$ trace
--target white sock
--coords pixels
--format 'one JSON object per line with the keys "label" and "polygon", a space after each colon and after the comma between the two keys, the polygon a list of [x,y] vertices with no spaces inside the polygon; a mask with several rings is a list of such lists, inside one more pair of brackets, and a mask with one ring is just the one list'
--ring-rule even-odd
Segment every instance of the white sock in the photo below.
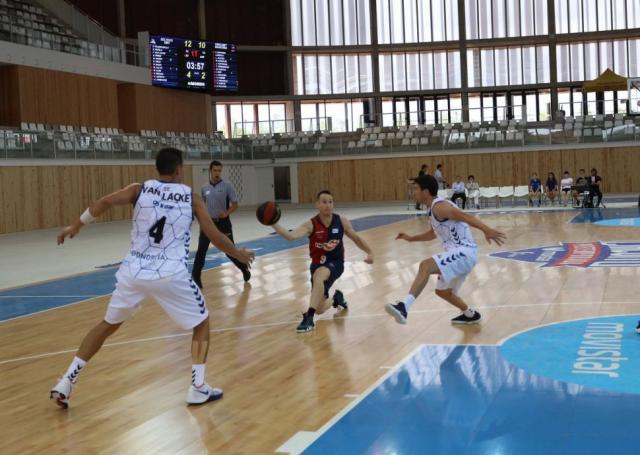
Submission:
{"label": "white sock", "polygon": [[76,356],[71,363],[65,375],[72,383],[75,383],[80,372],[85,366],[87,362],[83,360]]}
{"label": "white sock", "polygon": [[408,311],[415,301],[416,300],[414,296],[410,294],[409,294],[404,298],[403,302],[407,311]]}
{"label": "white sock", "polygon": [[206,364],[192,364],[192,383],[195,387],[199,387],[204,384],[205,368]]}
{"label": "white sock", "polygon": [[473,317],[475,313],[475,310],[469,308],[462,313],[467,317]]}

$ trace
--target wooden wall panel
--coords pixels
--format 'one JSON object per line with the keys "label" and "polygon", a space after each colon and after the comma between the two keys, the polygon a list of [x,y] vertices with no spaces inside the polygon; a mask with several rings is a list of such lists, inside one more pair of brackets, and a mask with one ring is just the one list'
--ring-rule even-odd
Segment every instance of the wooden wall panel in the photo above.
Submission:
{"label": "wooden wall panel", "polygon": [[0,66],[0,125],[9,126],[15,126],[20,124],[19,84],[17,67],[13,66]]}
{"label": "wooden wall panel", "polygon": [[19,88],[16,94],[20,108],[18,122],[29,122],[62,125],[112,127],[118,127],[118,120],[117,81],[76,74],[22,66],[16,66],[15,70]]}
{"label": "wooden wall panel", "polygon": [[130,132],[138,132],[142,130],[173,131],[208,133],[212,133],[212,123],[211,100],[209,95],[135,84],[119,84],[118,89],[118,95],[119,105],[117,110],[120,118],[120,128]]}
{"label": "wooden wall panel", "polygon": [[[133,182],[140,182],[157,176],[154,165],[141,165],[129,166],[8,166],[0,167],[0,208],[2,212],[0,219],[0,234],[50,228],[66,225],[82,213],[89,204],[100,197],[123,187]],[[101,221],[113,221],[129,219],[131,215],[131,207],[116,207],[105,215],[101,217]],[[184,184],[192,185],[192,173],[191,166],[185,166]]]}
{"label": "wooden wall panel", "polygon": [[422,164],[428,164],[431,173],[435,172],[436,164],[441,163],[448,182],[452,182],[457,174],[466,181],[468,174],[474,174],[477,181],[483,186],[527,185],[532,173],[536,172],[544,182],[549,172],[554,172],[559,181],[565,169],[575,178],[580,167],[586,169],[588,174],[591,167],[596,167],[603,178],[603,191],[621,193],[640,191],[640,174],[634,170],[640,169],[640,147],[620,147],[591,149],[469,154],[421,157],[350,160],[315,162],[302,162],[298,164],[299,186],[299,199],[301,203],[314,202],[317,191],[327,189],[333,192],[337,200],[347,202],[405,200],[407,192],[406,179],[416,175]]}

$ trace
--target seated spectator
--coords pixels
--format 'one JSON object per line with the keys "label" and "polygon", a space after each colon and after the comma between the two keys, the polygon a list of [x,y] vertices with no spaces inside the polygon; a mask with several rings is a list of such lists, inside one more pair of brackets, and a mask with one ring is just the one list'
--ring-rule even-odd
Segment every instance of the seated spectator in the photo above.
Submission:
{"label": "seated spectator", "polygon": [[541,203],[542,191],[542,187],[541,180],[538,178],[537,173],[533,173],[529,185],[529,205],[533,207],[533,199],[538,199],[538,207]]}
{"label": "seated spectator", "polygon": [[476,209],[480,209],[479,201],[480,195],[480,190],[479,183],[475,181],[474,175],[469,175],[467,185],[466,183],[466,188],[468,192],[468,197],[474,201],[474,205]]}
{"label": "seated spectator", "polygon": [[578,207],[580,206],[579,195],[588,191],[589,191],[588,181],[584,169],[579,169],[579,175],[575,182],[575,185],[573,193],[574,203],[575,206]]}
{"label": "seated spectator", "polygon": [[[589,206],[594,207],[599,207],[603,196],[600,188],[602,179],[597,173],[597,171],[594,167],[591,171],[591,175],[588,180],[589,188]],[[593,196],[597,196],[597,201],[595,205],[593,205]]]}
{"label": "seated spectator", "polygon": [[561,191],[561,195],[563,203],[563,206],[567,207],[570,193],[572,192],[573,180],[570,176],[568,171],[565,171],[560,183]]}
{"label": "seated spectator", "polygon": [[456,176],[456,180],[452,185],[453,194],[450,200],[455,203],[458,198],[462,199],[462,208],[465,209],[466,207],[466,203],[465,184],[461,180],[461,176]]}
{"label": "seated spectator", "polygon": [[549,172],[547,180],[545,186],[547,194],[548,199],[549,199],[552,205],[557,195],[558,189],[558,184],[554,172]]}

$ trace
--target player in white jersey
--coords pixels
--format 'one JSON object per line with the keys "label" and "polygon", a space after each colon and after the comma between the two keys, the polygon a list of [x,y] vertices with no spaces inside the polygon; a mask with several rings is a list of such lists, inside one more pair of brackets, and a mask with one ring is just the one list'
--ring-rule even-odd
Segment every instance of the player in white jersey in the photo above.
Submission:
{"label": "player in white jersey", "polygon": [[429,210],[431,229],[421,234],[413,236],[403,233],[398,234],[396,238],[412,242],[440,239],[445,251],[422,261],[409,293],[404,300],[384,306],[386,310],[398,323],[405,324],[409,310],[426,285],[430,275],[438,275],[436,294],[461,310],[462,314],[452,319],[453,324],[476,324],[482,319],[480,313],[472,309],[459,297],[458,292],[464,280],[477,262],[477,247],[470,230],[470,226],[480,229],[489,243],[494,242],[498,245],[502,245],[506,237],[503,233],[489,227],[473,216],[462,211],[452,202],[437,197],[438,183],[434,177],[425,174],[415,179],[415,197],[417,202],[426,205]]}
{"label": "player in white jersey", "polygon": [[66,237],[73,238],[85,226],[114,206],[134,204],[131,250],[116,273],[117,283],[103,320],[86,335],[67,371],[51,391],[50,396],[60,407],[67,408],[70,396],[80,371],[102,346],[105,340],[139,309],[144,298],[153,298],[175,322],[184,329],[193,329],[191,350],[192,358],[192,381],[185,400],[190,404],[200,404],[222,398],[222,390],[210,387],[205,381],[205,367],[209,346],[209,315],[205,300],[187,270],[187,260],[189,252],[191,225],[194,216],[198,219],[201,228],[217,248],[248,265],[254,260],[254,253],[237,249],[230,240],[215,227],[200,196],[192,193],[191,188],[180,183],[183,171],[182,151],[171,148],[166,148],[159,151],[156,157],[156,166],[159,176],[158,180],[148,180],[142,184],[136,183],[103,197],[93,204],[71,225],[63,229],[58,236],[58,245],[63,244]]}

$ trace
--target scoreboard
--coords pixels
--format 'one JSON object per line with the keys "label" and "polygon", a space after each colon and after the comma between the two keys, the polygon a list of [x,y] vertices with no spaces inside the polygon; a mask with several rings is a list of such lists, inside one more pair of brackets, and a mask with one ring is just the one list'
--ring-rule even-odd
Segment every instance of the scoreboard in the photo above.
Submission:
{"label": "scoreboard", "polygon": [[238,90],[237,63],[237,54],[235,45],[198,40],[156,35],[150,35],[151,72],[152,84],[158,86],[194,90],[207,92],[213,89],[220,90]]}

